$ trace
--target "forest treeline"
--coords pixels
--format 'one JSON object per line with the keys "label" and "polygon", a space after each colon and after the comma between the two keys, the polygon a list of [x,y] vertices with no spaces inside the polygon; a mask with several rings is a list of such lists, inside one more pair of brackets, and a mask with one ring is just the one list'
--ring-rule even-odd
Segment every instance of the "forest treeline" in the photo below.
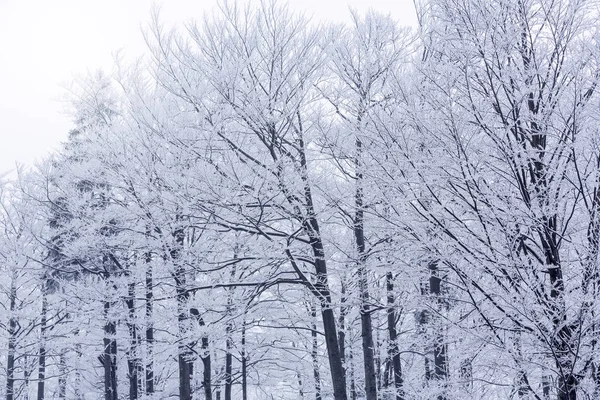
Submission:
{"label": "forest treeline", "polygon": [[172,28],[165,27],[156,12],[144,33],[149,48],[136,62],[117,62],[113,72],[93,74],[75,84],[70,94],[75,126],[59,152],[1,185],[0,284],[0,392],[9,399],[306,399],[325,400],[600,399],[600,95],[600,3],[593,0],[424,0],[417,2],[418,29],[401,28],[389,15],[351,12],[350,24],[319,24],[289,10],[284,3],[266,0],[249,4],[224,1],[202,19]]}

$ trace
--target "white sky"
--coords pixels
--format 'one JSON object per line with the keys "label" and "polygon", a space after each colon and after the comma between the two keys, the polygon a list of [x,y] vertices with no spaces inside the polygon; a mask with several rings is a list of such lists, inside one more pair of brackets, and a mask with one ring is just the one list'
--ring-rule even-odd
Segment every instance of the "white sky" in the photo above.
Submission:
{"label": "white sky", "polygon": [[[153,0],[0,0],[0,174],[15,168],[15,162],[28,165],[45,156],[65,140],[72,126],[68,117],[64,113],[65,105],[59,101],[64,95],[63,85],[71,81],[74,76],[101,68],[110,71],[113,64],[113,53],[122,48],[125,54],[139,55],[145,50],[140,28],[148,22]],[[412,0],[289,0],[289,4],[295,9],[319,19],[339,21],[348,20],[348,6],[363,11],[372,8],[377,11],[388,12],[403,25],[416,25],[416,19]],[[170,0],[160,2],[162,19],[169,24],[200,18],[203,12],[214,7],[216,0]]]}

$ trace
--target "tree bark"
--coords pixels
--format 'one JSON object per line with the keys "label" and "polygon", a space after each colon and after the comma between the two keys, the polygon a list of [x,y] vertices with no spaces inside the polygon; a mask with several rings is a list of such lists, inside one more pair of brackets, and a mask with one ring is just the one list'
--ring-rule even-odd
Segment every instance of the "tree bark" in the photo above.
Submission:
{"label": "tree bark", "polygon": [[298,114],[298,146],[302,179],[304,184],[304,205],[307,217],[303,219],[303,228],[310,240],[310,245],[313,253],[316,279],[314,286],[315,295],[319,298],[323,323],[325,340],[333,386],[334,400],[347,400],[346,383],[346,378],[341,356],[330,291],[328,281],[328,272],[323,242],[321,237],[318,219],[317,220],[312,195],[312,191],[308,177],[308,167],[302,126],[299,112]]}
{"label": "tree bark", "polygon": [[11,280],[10,295],[10,314],[8,336],[8,348],[6,370],[7,375],[6,380],[6,400],[14,400],[14,385],[15,381],[14,376],[15,369],[16,337],[18,328],[17,327],[17,322],[15,314],[16,310],[16,305],[17,289],[15,283],[15,277],[13,276]]}
{"label": "tree bark", "polygon": [[232,362],[233,360],[231,351],[233,343],[232,342],[232,329],[231,322],[228,322],[226,329],[226,343],[225,366],[225,383],[224,400],[231,400],[232,390]]}
{"label": "tree bark", "polygon": [[104,301],[104,315],[105,319],[104,332],[104,337],[103,341],[104,345],[104,350],[102,356],[100,357],[104,368],[104,390],[105,400],[118,400],[117,385],[117,352],[116,329],[116,322],[111,319],[110,312],[112,305],[110,301]]}
{"label": "tree bark", "polygon": [[[432,375],[432,379],[442,383],[442,393],[438,395],[437,400],[446,400],[445,389],[445,382],[448,378],[447,344],[445,342],[444,332],[437,315],[433,315],[431,319],[433,330],[433,340],[434,370]],[[438,312],[442,312],[443,303],[441,299],[441,279],[439,276],[439,270],[437,266],[437,262],[430,262],[428,267],[430,272],[429,283],[429,290],[430,294],[433,298]]]}
{"label": "tree bark", "polygon": [[[179,336],[178,355],[179,377],[179,394],[181,400],[191,400],[192,393],[191,382],[192,365],[191,356],[188,343],[186,338],[188,329],[188,311],[189,293],[187,290],[187,279],[185,270],[180,259],[184,244],[185,234],[183,228],[179,228],[174,231],[173,235],[175,242],[174,246],[170,252],[171,259],[174,265],[173,277],[176,285],[176,295],[178,311],[178,324]],[[175,220],[179,221],[180,217]]]}
{"label": "tree bark", "polygon": [[247,400],[247,361],[246,334],[246,316],[247,308],[244,313],[244,318],[242,323],[241,340],[242,353],[241,356],[241,363],[242,395],[242,400]]}
{"label": "tree bark", "polygon": [[45,394],[45,385],[46,363],[46,347],[47,313],[47,295],[46,282],[42,282],[42,306],[41,310],[40,333],[40,343],[38,361],[38,371],[37,394],[37,400],[44,400]]}
{"label": "tree bark", "polygon": [[373,334],[371,313],[369,303],[368,280],[366,268],[366,247],[364,235],[364,204],[362,183],[363,177],[361,169],[362,167],[361,157],[362,149],[362,143],[358,138],[356,141],[356,148],[357,154],[355,162],[355,166],[357,170],[356,177],[357,185],[355,195],[355,212],[353,232],[358,256],[357,262],[358,266],[358,283],[361,302],[360,315],[365,387],[366,400],[377,400],[377,385],[375,367]]}
{"label": "tree bark", "polygon": [[67,371],[66,358],[65,354],[67,349],[63,349],[61,354],[59,358],[59,366],[58,389],[58,397],[62,400],[66,399],[67,385]]}
{"label": "tree bark", "polygon": [[139,341],[138,328],[135,322],[135,283],[131,282],[128,285],[128,296],[126,303],[128,310],[128,322],[127,324],[130,337],[130,342],[127,356],[129,385],[129,400],[137,400],[139,396],[139,391],[141,383],[141,378],[139,374],[140,366],[141,365],[139,357]]}
{"label": "tree bark", "polygon": [[318,351],[317,328],[316,323],[317,313],[315,305],[311,302],[310,308],[311,314],[311,342],[312,346],[311,351],[311,356],[313,367],[313,374],[315,390],[315,400],[321,400],[322,398],[321,380],[320,373],[320,366],[318,358]]}
{"label": "tree bark", "polygon": [[404,400],[403,379],[401,364],[400,353],[397,341],[396,316],[396,310],[393,279],[393,274],[389,271],[386,275],[387,305],[387,321],[389,344],[388,355],[391,361],[395,393],[395,400]]}
{"label": "tree bark", "polygon": [[332,307],[332,301],[328,283],[328,275],[323,244],[320,237],[318,223],[316,218],[312,217],[307,221],[309,237],[311,237],[311,245],[313,252],[315,261],[316,279],[315,286],[321,305],[321,314],[323,322],[325,340],[332,379],[334,395],[334,400],[347,400],[345,371],[343,367],[334,315]]}
{"label": "tree bark", "polygon": [[[203,334],[201,338],[201,350],[200,357],[203,364],[203,383],[205,398],[205,400],[212,400],[212,380],[211,359],[209,345],[209,338],[207,334]],[[204,327],[205,323],[199,312],[197,308],[190,308],[190,315],[193,316],[196,321],[200,327]]]}
{"label": "tree bark", "polygon": [[146,360],[145,383],[145,393],[151,396],[154,392],[154,373],[153,356],[154,338],[153,315],[153,274],[151,260],[152,262],[152,257],[150,253],[146,253],[146,259],[145,296],[145,311],[146,329],[145,333],[146,347]]}

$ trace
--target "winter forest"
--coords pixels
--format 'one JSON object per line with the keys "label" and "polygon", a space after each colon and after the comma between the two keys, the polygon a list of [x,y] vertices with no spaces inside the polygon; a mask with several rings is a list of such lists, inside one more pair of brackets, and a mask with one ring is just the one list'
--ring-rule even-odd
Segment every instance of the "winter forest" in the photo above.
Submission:
{"label": "winter forest", "polygon": [[266,0],[247,3],[224,1],[208,14],[184,25],[165,28],[158,11],[147,18],[145,55],[133,61],[116,61],[113,72],[91,74],[70,92],[74,128],[60,150],[36,166],[1,180],[0,235],[0,393],[7,400],[32,399],[375,400],[565,400],[600,399],[600,60],[600,2],[595,0],[417,0],[418,28],[402,28],[387,14],[351,12],[351,24],[317,23],[289,10],[283,1]]}

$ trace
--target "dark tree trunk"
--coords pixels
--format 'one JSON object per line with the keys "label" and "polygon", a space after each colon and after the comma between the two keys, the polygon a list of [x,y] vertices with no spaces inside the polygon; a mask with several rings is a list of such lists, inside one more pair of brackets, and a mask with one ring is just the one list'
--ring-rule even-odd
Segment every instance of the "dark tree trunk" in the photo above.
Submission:
{"label": "dark tree trunk", "polygon": [[231,350],[233,345],[232,340],[232,329],[231,322],[228,322],[226,329],[226,343],[225,366],[225,383],[224,400],[231,400],[232,388],[232,362],[233,360]]}
{"label": "dark tree trunk", "polygon": [[14,385],[15,381],[14,377],[15,367],[16,339],[18,327],[16,317],[15,318],[17,289],[13,278],[11,282],[10,297],[10,314],[8,336],[9,334],[8,343],[8,348],[6,370],[6,400],[14,400]]}
{"label": "dark tree trunk", "polygon": [[[331,296],[328,283],[327,270],[323,245],[319,237],[312,239],[312,247],[315,258],[316,280],[315,285],[321,304],[321,314],[323,322],[325,340],[332,379],[335,400],[347,400],[345,371],[343,367],[335,322],[335,316],[333,312]],[[318,224],[315,218],[310,218],[310,224],[313,228],[313,232],[318,233]]]}
{"label": "dark tree trunk", "polygon": [[[349,381],[350,399],[353,400],[357,400],[358,396],[356,385],[355,368],[353,348],[350,341],[350,348],[347,354],[347,360],[349,365],[350,383]],[[352,329],[349,327],[350,336],[352,337]]]}
{"label": "dark tree trunk", "polygon": [[192,396],[191,375],[192,369],[188,345],[185,341],[187,316],[188,295],[184,287],[185,281],[182,273],[179,271],[175,274],[179,276],[176,280],[177,284],[177,305],[179,310],[178,315],[180,342],[178,348],[179,378],[179,398],[182,400],[191,400]]}
{"label": "dark tree trunk", "polygon": [[151,396],[154,392],[154,368],[153,361],[154,339],[153,314],[153,274],[151,260],[152,262],[152,257],[150,253],[146,253],[146,279],[145,308],[146,330],[145,334],[146,344],[146,360],[145,383],[145,393]]}
{"label": "dark tree trunk", "polygon": [[[212,400],[212,381],[211,358],[210,353],[207,349],[205,356],[201,357],[202,362],[204,370],[203,371],[203,383],[205,396],[205,400]],[[206,348],[208,348],[208,340],[206,337]],[[203,337],[203,342],[205,340]]]}
{"label": "dark tree trunk", "polygon": [[578,380],[573,374],[569,373],[559,377],[558,386],[558,400],[576,400],[577,396]]}
{"label": "dark tree trunk", "polygon": [[369,300],[368,283],[368,279],[366,267],[366,246],[364,234],[364,211],[362,161],[362,142],[358,138],[355,143],[356,149],[355,167],[356,173],[355,211],[353,231],[358,258],[357,260],[358,268],[359,289],[361,302],[360,314],[361,324],[361,331],[363,354],[363,359],[366,400],[377,400],[377,385],[375,367],[373,334],[371,314]]}
{"label": "dark tree trunk", "polygon": [[[203,364],[203,384],[205,396],[205,400],[212,400],[212,380],[211,359],[209,345],[209,338],[207,334],[204,334],[201,339],[201,350],[200,357]],[[190,315],[193,316],[196,321],[200,327],[204,327],[205,323],[199,312],[197,308],[190,308]]]}
{"label": "dark tree trunk", "polygon": [[340,355],[345,371],[347,370],[346,365],[346,323],[345,319],[348,312],[346,292],[346,284],[345,279],[342,279],[341,286],[340,311],[338,322],[339,326],[338,333],[338,339],[340,350]]}
{"label": "dark tree trunk", "polygon": [[38,361],[38,371],[37,394],[37,400],[44,400],[45,394],[45,384],[46,362],[46,347],[47,313],[47,294],[45,286],[43,282],[44,287],[42,289],[42,306],[41,310],[40,333],[40,343]]}
{"label": "dark tree trunk", "polygon": [[300,115],[298,114],[299,123],[298,130],[298,144],[300,164],[302,170],[304,205],[307,217],[302,220],[304,231],[310,239],[310,243],[314,259],[316,281],[314,285],[314,294],[319,298],[324,330],[325,341],[332,381],[334,400],[347,400],[346,383],[346,378],[339,346],[335,315],[333,311],[331,295],[328,282],[328,273],[324,248],[320,232],[318,220],[316,216],[310,183],[308,179],[308,169],[300,119]]}
{"label": "dark tree trunk", "polygon": [[191,367],[189,360],[187,359],[187,355],[185,346],[180,346],[179,349],[178,361],[179,365],[179,387],[180,399],[185,400],[191,400],[191,381],[190,377]]}
{"label": "dark tree trunk", "polygon": [[[434,316],[431,321],[433,325],[433,342],[434,370],[431,379],[441,382],[444,388],[445,382],[448,378],[447,346],[442,327],[437,316]],[[429,281],[429,291],[435,302],[438,312],[442,310],[443,304],[441,297],[442,292],[441,287],[441,279],[439,276],[439,270],[437,266],[437,262],[430,262],[429,267],[430,274]],[[443,393],[437,396],[437,400],[446,400],[445,389],[443,389]]]}
{"label": "dark tree trunk", "polygon": [[67,385],[67,372],[66,357],[65,355],[66,349],[63,349],[59,359],[59,366],[58,389],[58,397],[62,400],[66,399]]}
{"label": "dark tree trunk", "polygon": [[396,317],[396,310],[394,290],[393,279],[393,274],[389,271],[386,275],[387,303],[387,321],[389,344],[388,355],[392,365],[394,388],[396,393],[395,398],[397,400],[404,400],[403,379],[400,356],[397,340]]}
{"label": "dark tree trunk", "polygon": [[138,328],[135,322],[135,283],[130,282],[128,286],[128,296],[126,303],[128,310],[128,322],[127,324],[130,337],[130,342],[127,356],[129,385],[129,400],[137,400],[139,396],[139,390],[141,385],[140,368],[141,363],[139,357],[139,341]]}
{"label": "dark tree trunk", "polygon": [[103,341],[104,345],[104,351],[101,357],[100,356],[104,369],[104,388],[105,400],[118,400],[117,385],[117,353],[116,330],[116,322],[110,319],[110,312],[112,305],[110,301],[104,301],[104,308],[105,323],[104,328],[104,337]]}
{"label": "dark tree trunk", "polygon": [[241,352],[241,363],[242,395],[242,400],[247,400],[247,360],[246,337],[246,312],[245,310],[244,317],[242,324],[241,339],[242,354]]}
{"label": "dark tree trunk", "polygon": [[315,389],[315,400],[322,400],[320,370],[320,366],[318,358],[318,351],[317,328],[316,323],[317,313],[315,305],[311,303],[310,307],[311,315],[311,333],[312,343],[311,356],[313,367],[313,374]]}
{"label": "dark tree trunk", "polygon": [[[221,390],[220,381],[218,385],[216,385],[215,392],[215,399],[217,400],[221,400]],[[215,370],[217,376],[220,375],[220,371],[216,369]],[[214,357],[215,355],[214,359],[217,359],[216,354],[215,352]]]}
{"label": "dark tree trunk", "polygon": [[186,339],[188,328],[188,311],[189,293],[187,290],[187,279],[185,270],[180,259],[184,243],[185,235],[183,228],[178,228],[173,234],[175,241],[174,247],[171,249],[170,254],[175,269],[173,275],[176,286],[176,293],[178,312],[178,322],[179,338],[178,355],[179,377],[179,388],[180,400],[191,400],[192,393],[191,382],[192,367],[193,363],[189,344]]}
{"label": "dark tree trunk", "polygon": [[29,385],[30,381],[31,371],[28,364],[28,358],[27,354],[24,354],[23,357],[23,387],[22,392],[23,400],[29,400]]}

